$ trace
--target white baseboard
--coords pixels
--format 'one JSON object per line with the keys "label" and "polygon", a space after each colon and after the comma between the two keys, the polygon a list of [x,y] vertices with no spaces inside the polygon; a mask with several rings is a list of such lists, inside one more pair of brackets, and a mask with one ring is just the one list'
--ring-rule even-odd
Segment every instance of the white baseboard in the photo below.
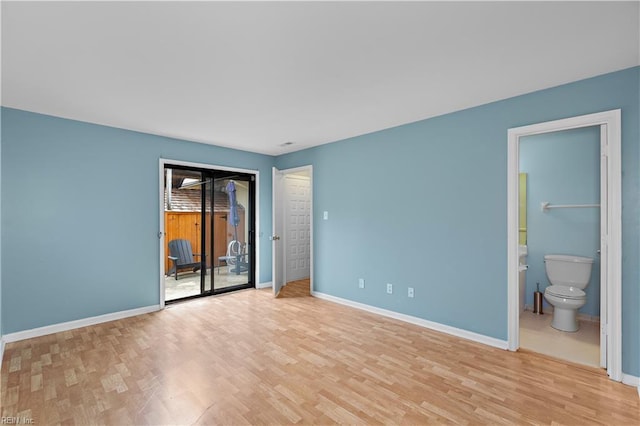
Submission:
{"label": "white baseboard", "polygon": [[256,289],[271,288],[272,288],[272,283],[271,281],[269,282],[265,282],[256,284]]}
{"label": "white baseboard", "polygon": [[68,331],[74,329],[111,321],[117,320],[129,317],[148,313],[160,310],[160,305],[152,305],[150,306],[117,312],[56,324],[7,334],[3,336],[2,341],[8,343],[60,332]]}
{"label": "white baseboard", "polygon": [[[622,373],[622,383],[631,386],[638,387],[640,386],[640,377],[638,377]],[[639,387],[639,392],[640,392],[640,388]]]}
{"label": "white baseboard", "polygon": [[458,337],[473,341],[497,348],[506,350],[508,347],[508,341],[502,340],[476,333],[454,327],[430,321],[420,318],[376,307],[329,295],[324,293],[312,291],[311,295],[315,297],[366,311],[387,317],[392,318]]}
{"label": "white baseboard", "polygon": [[4,337],[0,337],[0,369],[1,369],[3,358],[5,346],[5,342]]}
{"label": "white baseboard", "polygon": [[622,382],[623,384],[636,387],[638,392],[639,398],[640,396],[640,377],[630,375],[623,373],[622,374]]}
{"label": "white baseboard", "polygon": [[[580,313],[578,313],[577,318],[579,320],[593,322],[600,322],[600,317],[598,316],[591,316],[586,314]],[[553,312],[553,306],[545,306],[542,311],[548,314],[552,314]],[[525,311],[533,311],[533,305],[525,304]]]}

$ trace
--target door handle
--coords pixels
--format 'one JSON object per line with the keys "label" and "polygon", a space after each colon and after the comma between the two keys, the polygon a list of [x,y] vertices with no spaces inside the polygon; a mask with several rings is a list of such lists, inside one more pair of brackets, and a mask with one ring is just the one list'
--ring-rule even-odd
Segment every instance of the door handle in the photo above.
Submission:
{"label": "door handle", "polygon": [[281,240],[280,239],[280,237],[276,235],[274,235],[269,238],[273,241]]}

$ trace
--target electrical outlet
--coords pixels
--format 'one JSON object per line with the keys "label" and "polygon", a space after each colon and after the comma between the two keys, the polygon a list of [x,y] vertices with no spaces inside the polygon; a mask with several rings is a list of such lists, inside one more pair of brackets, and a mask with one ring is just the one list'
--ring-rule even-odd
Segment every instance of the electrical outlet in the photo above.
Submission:
{"label": "electrical outlet", "polygon": [[386,289],[388,294],[392,294],[393,292],[393,285],[391,283],[387,283],[387,285]]}
{"label": "electrical outlet", "polygon": [[362,278],[360,278],[359,281],[359,288],[361,289],[365,288],[365,280]]}
{"label": "electrical outlet", "polygon": [[409,298],[413,298],[414,296],[414,288],[412,287],[408,287],[408,296]]}

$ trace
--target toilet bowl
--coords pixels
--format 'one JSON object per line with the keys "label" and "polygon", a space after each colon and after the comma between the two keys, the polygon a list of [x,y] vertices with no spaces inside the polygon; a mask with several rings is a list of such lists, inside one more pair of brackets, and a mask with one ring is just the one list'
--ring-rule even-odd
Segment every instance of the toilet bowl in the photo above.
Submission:
{"label": "toilet bowl", "polygon": [[583,290],[588,286],[591,274],[593,259],[585,257],[564,255],[545,255],[544,260],[547,277],[552,285],[546,288],[544,294],[545,298],[554,308],[552,322],[552,327],[562,331],[575,332],[580,328],[577,319],[577,311],[586,304],[587,299],[586,294]]}

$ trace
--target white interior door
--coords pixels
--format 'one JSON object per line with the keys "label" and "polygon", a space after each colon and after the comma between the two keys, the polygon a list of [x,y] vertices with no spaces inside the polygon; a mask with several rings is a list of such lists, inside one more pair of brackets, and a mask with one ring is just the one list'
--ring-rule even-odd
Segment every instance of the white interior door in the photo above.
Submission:
{"label": "white interior door", "polygon": [[285,176],[284,182],[285,190],[285,210],[284,219],[285,233],[284,244],[285,248],[286,276],[287,282],[298,280],[310,277],[310,248],[311,192],[310,177],[290,174]]}
{"label": "white interior door", "polygon": [[272,222],[273,232],[271,237],[272,243],[272,278],[274,295],[277,295],[284,284],[285,280],[283,264],[284,260],[283,243],[281,238],[284,234],[283,212],[284,198],[284,174],[273,166],[272,173]]}

